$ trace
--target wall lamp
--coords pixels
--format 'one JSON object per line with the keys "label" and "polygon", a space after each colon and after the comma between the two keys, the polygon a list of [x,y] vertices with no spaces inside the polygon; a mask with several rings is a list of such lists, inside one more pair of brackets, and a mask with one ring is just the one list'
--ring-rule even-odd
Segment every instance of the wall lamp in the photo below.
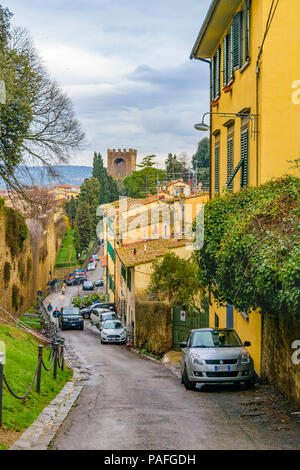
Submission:
{"label": "wall lamp", "polygon": [[236,118],[238,117],[242,119],[243,118],[249,118],[251,122],[251,136],[254,135],[254,141],[257,127],[257,119],[258,115],[254,114],[244,113],[232,113],[212,112],[208,112],[203,115],[201,123],[195,124],[194,127],[197,130],[207,132],[205,131],[209,131],[210,127],[209,125],[205,124],[205,117],[208,115],[217,115],[220,117],[227,117]]}

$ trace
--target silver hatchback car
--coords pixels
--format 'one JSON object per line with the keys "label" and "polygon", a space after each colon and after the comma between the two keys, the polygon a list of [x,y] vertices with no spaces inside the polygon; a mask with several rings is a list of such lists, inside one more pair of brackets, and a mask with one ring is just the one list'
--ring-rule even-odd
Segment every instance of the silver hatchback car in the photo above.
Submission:
{"label": "silver hatchback car", "polygon": [[187,342],[181,343],[180,346],[182,350],[181,361],[181,372],[182,382],[187,389],[195,389],[197,383],[224,383],[232,382],[239,383],[243,382],[250,387],[254,385],[254,369],[253,360],[245,348],[251,346],[251,343],[247,341],[243,344],[234,329],[205,328],[190,331]]}

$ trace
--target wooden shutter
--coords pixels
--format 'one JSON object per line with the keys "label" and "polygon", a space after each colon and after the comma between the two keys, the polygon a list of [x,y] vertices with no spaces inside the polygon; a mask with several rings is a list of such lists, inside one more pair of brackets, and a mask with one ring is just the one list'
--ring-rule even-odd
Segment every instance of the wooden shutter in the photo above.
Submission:
{"label": "wooden shutter", "polygon": [[234,16],[232,25],[231,29],[232,41],[232,45],[231,49],[232,53],[232,66],[233,70],[239,69],[241,66],[241,53],[242,31],[242,12],[240,12]]}
{"label": "wooden shutter", "polygon": [[[232,175],[233,171],[233,135],[232,135],[228,137],[227,144],[227,182]],[[233,180],[227,188],[229,192],[233,190]]]}
{"label": "wooden shutter", "polygon": [[216,96],[215,83],[215,67],[216,57],[214,56],[212,60],[211,69],[211,96],[212,100],[214,100]]}
{"label": "wooden shutter", "polygon": [[220,74],[221,56],[221,48],[219,47],[216,54],[216,70],[215,77],[216,75],[215,84],[215,88],[216,96],[219,96],[220,94]]}
{"label": "wooden shutter", "polygon": [[228,47],[229,37],[228,35],[224,37],[223,42],[223,87],[225,87],[228,83],[229,72],[228,67]]}
{"label": "wooden shutter", "polygon": [[220,149],[219,142],[216,146],[215,144],[215,193],[217,193],[219,192],[220,184]]}
{"label": "wooden shutter", "polygon": [[241,138],[241,158],[243,159],[241,169],[241,188],[249,186],[248,185],[248,167],[249,147],[249,133],[248,129],[246,129],[242,131]]}

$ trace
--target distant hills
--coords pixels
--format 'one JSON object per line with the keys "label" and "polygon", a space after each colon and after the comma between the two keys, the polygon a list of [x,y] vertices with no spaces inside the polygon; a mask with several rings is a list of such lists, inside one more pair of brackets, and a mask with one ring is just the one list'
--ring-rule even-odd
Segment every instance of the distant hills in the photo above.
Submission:
{"label": "distant hills", "polygon": [[[76,186],[80,186],[86,178],[90,178],[92,176],[92,172],[93,168],[86,166],[73,166],[52,166],[53,170],[57,173],[58,177],[57,179],[50,178],[47,172],[46,167],[28,167],[30,177],[25,170],[24,172],[24,167],[21,167],[16,170],[15,174],[20,183],[24,185],[30,185],[34,184],[40,186],[49,186],[61,184],[68,184]],[[0,176],[0,189],[5,189],[5,184]]]}

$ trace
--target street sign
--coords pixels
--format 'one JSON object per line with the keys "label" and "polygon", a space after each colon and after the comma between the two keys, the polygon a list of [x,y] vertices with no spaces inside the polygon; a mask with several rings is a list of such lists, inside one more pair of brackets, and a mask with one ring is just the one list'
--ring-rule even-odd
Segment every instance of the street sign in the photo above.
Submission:
{"label": "street sign", "polygon": [[186,321],[186,312],[182,310],[180,313],[180,317],[181,321]]}

